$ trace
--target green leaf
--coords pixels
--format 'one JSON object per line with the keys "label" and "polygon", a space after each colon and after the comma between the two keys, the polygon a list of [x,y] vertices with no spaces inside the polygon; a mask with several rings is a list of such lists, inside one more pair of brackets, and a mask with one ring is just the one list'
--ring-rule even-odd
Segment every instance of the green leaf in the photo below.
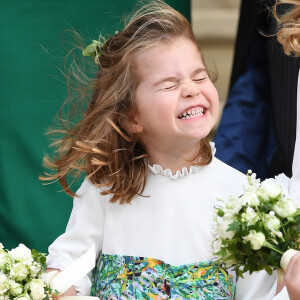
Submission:
{"label": "green leaf", "polygon": [[236,219],[233,223],[229,224],[227,231],[239,231],[241,223],[241,222],[237,220]]}
{"label": "green leaf", "polygon": [[36,262],[41,264],[44,270],[46,267],[46,253],[42,253],[34,249],[32,249],[31,252],[32,258],[33,256],[34,261],[36,261]]}
{"label": "green leaf", "polygon": [[266,272],[270,275],[272,275],[273,270],[268,266],[265,267]]}
{"label": "green leaf", "polygon": [[268,202],[266,203],[261,207],[262,209],[263,210],[267,212],[271,211],[272,209],[273,211],[273,207],[274,205],[272,203]]}
{"label": "green leaf", "polygon": [[216,255],[221,256],[223,258],[224,258],[228,255],[227,254],[226,248],[222,247],[221,250],[216,253]]}

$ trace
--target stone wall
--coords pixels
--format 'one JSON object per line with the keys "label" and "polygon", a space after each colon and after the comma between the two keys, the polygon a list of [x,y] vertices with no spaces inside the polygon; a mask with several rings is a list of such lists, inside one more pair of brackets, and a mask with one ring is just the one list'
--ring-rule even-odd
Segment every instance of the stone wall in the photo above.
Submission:
{"label": "stone wall", "polygon": [[222,110],[224,104],[227,96],[233,59],[235,38],[236,34],[239,15],[240,0],[191,0],[192,10],[192,24],[195,35],[208,66],[208,68],[216,69],[218,73],[218,78],[215,84],[218,90],[220,99],[220,106]]}

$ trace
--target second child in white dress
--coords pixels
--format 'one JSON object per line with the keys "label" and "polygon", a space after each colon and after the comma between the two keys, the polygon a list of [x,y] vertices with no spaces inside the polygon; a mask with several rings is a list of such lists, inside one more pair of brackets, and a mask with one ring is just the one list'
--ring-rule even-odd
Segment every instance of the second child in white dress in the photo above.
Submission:
{"label": "second child in white dress", "polygon": [[123,30],[111,37],[95,53],[99,71],[93,86],[94,92],[82,119],[73,127],[69,129],[60,144],[58,154],[50,165],[57,172],[48,179],[58,179],[69,194],[73,194],[66,181],[67,174],[79,169],[85,172],[86,178],[74,198],[73,210],[65,233],[58,237],[50,247],[47,261],[49,268],[62,270],[87,251],[92,244],[96,245],[97,265],[92,275],[86,276],[79,281],[68,291],[66,295],[95,295],[102,299],[234,299],[238,300],[255,299],[276,299],[276,278],[263,272],[239,279],[213,261],[210,254],[212,215],[218,196],[241,195],[247,177],[214,157],[215,147],[207,142],[207,137],[218,119],[219,111],[218,95],[193,34],[189,22],[179,13],[163,2],[157,1],[144,6],[135,13]]}

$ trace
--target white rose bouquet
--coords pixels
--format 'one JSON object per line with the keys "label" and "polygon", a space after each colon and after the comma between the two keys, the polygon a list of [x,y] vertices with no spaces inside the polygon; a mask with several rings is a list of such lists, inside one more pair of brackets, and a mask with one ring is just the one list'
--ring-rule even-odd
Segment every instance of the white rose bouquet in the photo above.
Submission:
{"label": "white rose bouquet", "polygon": [[0,242],[0,300],[36,300],[49,299],[50,295],[54,294],[47,283],[42,278],[47,266],[46,265],[46,261],[45,254],[41,253],[36,250],[31,250],[21,243],[17,248],[10,251],[4,249],[3,245]]}
{"label": "white rose bouquet", "polygon": [[231,197],[226,203],[223,199],[219,199],[220,205],[215,208],[213,235],[212,252],[220,263],[225,263],[226,267],[233,267],[239,277],[248,271],[251,273],[255,271],[264,270],[271,274],[274,269],[286,268],[288,263],[284,259],[297,251],[292,249],[299,249],[300,221],[300,209],[297,209],[295,202],[284,193],[281,186],[277,184],[272,179],[268,179],[262,182],[257,178],[255,174],[249,171],[248,176],[249,187],[244,187],[245,193],[239,197]]}

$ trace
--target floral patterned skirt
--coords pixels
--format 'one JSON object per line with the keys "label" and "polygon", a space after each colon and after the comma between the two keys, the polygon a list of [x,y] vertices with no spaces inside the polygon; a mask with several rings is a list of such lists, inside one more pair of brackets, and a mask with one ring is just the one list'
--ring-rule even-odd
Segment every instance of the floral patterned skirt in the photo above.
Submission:
{"label": "floral patterned skirt", "polygon": [[101,254],[93,274],[92,287],[91,295],[99,297],[101,299],[191,299],[203,299],[207,300],[224,299],[234,299],[235,286],[232,275],[230,275],[222,268],[214,262],[209,261],[179,266],[173,266],[162,261],[151,258],[138,257],[132,256],[124,256]]}

